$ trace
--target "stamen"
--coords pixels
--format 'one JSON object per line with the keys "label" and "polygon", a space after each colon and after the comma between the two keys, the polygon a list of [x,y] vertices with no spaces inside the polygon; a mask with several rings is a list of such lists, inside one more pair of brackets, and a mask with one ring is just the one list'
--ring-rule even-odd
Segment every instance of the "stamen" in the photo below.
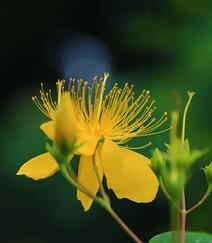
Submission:
{"label": "stamen", "polygon": [[[76,83],[74,78],[70,78],[67,89],[70,93],[74,108],[75,113],[78,123],[79,129],[97,134],[101,136],[108,136],[118,144],[122,146],[128,142],[134,137],[141,137],[160,133],[169,130],[167,129],[160,131],[156,131],[167,119],[167,113],[164,113],[159,120],[156,120],[153,115],[156,108],[154,99],[151,102],[150,91],[144,89],[136,99],[133,90],[133,85],[130,87],[127,81],[121,89],[116,82],[106,96],[104,93],[107,79],[110,75],[105,72],[103,78],[94,77],[92,85],[90,87],[87,80],[79,79]],[[40,101],[36,96],[32,98],[37,107],[47,116],[55,120],[55,113],[57,108],[60,104],[61,96],[64,91],[65,80],[58,80],[56,84],[57,86],[57,102],[54,101],[52,97],[52,91],[45,92],[43,85],[41,83],[40,97]],[[150,145],[150,143],[146,144],[146,145],[138,147],[128,147],[131,149],[140,149]]]}
{"label": "stamen", "polygon": [[58,80],[56,83],[58,96],[57,105],[56,103],[52,98],[52,93],[50,89],[49,92],[45,92],[43,83],[41,83],[40,96],[40,101],[36,96],[32,97],[32,100],[41,112],[45,114],[49,118],[54,120],[55,116],[55,112],[57,108],[57,107],[60,103],[61,95],[64,91],[64,87],[65,81],[63,80]]}
{"label": "stamen", "polygon": [[143,149],[152,145],[152,142],[150,142],[146,144],[145,145],[136,147],[132,147],[127,145],[125,147],[128,149],[132,150],[136,150]]}

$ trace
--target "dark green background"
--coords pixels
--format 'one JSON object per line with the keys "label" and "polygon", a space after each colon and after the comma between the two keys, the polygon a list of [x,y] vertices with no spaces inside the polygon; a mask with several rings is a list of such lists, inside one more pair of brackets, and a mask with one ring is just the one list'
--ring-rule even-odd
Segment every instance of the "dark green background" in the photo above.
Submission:
{"label": "dark green background", "polygon": [[[30,158],[44,152],[46,138],[39,129],[39,125],[47,119],[34,107],[30,97],[39,93],[39,82],[44,80],[47,86],[53,88],[58,77],[64,78],[64,74],[59,69],[57,48],[69,36],[83,35],[95,38],[106,46],[111,59],[109,70],[98,70],[98,74],[104,71],[111,71],[111,81],[120,80],[121,85],[126,81],[135,85],[137,95],[143,88],[149,89],[156,100],[159,114],[165,111],[170,111],[176,107],[175,93],[179,94],[184,105],[186,100],[186,90],[197,92],[190,109],[187,127],[187,133],[192,147],[204,148],[208,147],[212,148],[212,116],[211,112],[212,100],[211,96],[212,86],[212,1],[173,0],[123,1],[119,0],[80,1],[51,0],[53,1],[5,1],[1,7],[1,37],[0,41],[1,51],[1,98],[2,103],[1,122],[1,158],[0,181],[1,194],[0,203],[0,242],[5,243],[108,242],[131,242],[128,238],[102,209],[94,205],[89,212],[84,213],[80,204],[76,199],[75,192],[66,182],[59,173],[48,179],[35,182],[25,177],[19,177],[15,175],[19,167]],[[125,200],[119,200],[110,192],[113,207],[117,212],[145,242],[156,234],[169,229],[168,205],[160,191],[155,201],[149,204],[138,204]],[[195,169],[193,177],[188,187],[187,197],[188,205],[191,205],[200,198],[206,187],[203,171],[200,168],[209,163],[212,157],[211,151],[205,157],[201,159]],[[212,232],[211,198],[188,218],[187,229],[194,230]],[[168,133],[147,138],[135,140],[134,144],[141,145],[148,141],[153,141],[153,146],[141,152],[150,157],[152,149],[156,146],[165,149],[163,143],[168,142],[169,136]],[[94,75],[95,67],[91,67],[91,71],[82,67],[82,74]]]}

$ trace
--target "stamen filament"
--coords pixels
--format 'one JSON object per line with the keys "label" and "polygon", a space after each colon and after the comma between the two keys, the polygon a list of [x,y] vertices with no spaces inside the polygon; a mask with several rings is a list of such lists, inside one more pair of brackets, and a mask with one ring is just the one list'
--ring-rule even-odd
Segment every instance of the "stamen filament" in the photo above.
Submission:
{"label": "stamen filament", "polygon": [[[71,77],[68,85],[68,89],[73,103],[74,109],[78,124],[78,128],[83,131],[87,131],[104,137],[108,137],[121,146],[129,141],[134,137],[141,137],[160,133],[169,130],[156,131],[167,119],[167,113],[164,113],[158,121],[152,116],[156,108],[154,100],[150,101],[150,92],[147,90],[143,90],[137,98],[134,98],[133,86],[129,86],[126,82],[123,88],[119,88],[117,83],[115,83],[110,91],[105,95],[104,95],[106,83],[109,76],[109,73],[104,73],[104,77],[99,79],[96,77],[93,78],[93,82],[91,86],[88,85],[88,81],[84,81],[80,78],[77,82]],[[36,96],[32,98],[36,106],[47,116],[54,121],[57,108],[60,104],[61,96],[64,91],[65,80],[58,80],[56,84],[58,93],[57,102],[53,101],[51,89],[49,92],[45,92],[43,85],[41,83],[40,97],[40,101]],[[148,144],[143,146],[134,148],[132,149],[139,149],[148,145]]]}

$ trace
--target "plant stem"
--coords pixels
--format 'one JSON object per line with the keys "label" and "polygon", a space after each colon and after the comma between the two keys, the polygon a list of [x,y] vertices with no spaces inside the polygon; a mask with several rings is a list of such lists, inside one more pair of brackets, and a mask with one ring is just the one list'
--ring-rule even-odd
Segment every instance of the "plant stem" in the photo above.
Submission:
{"label": "plant stem", "polygon": [[174,243],[179,243],[180,239],[180,235],[179,231],[180,227],[180,216],[181,214],[173,204],[171,202],[170,207],[170,211],[171,227],[171,231],[173,232],[171,238],[171,242]]}
{"label": "plant stem", "polygon": [[107,194],[106,193],[102,184],[102,183],[98,170],[98,168],[95,161],[95,155],[96,151],[92,157],[93,167],[93,168],[97,178],[99,185],[101,194],[105,201],[110,201],[107,199],[109,199]]}
{"label": "plant stem", "polygon": [[121,219],[114,211],[111,206],[107,197],[107,200],[103,198],[96,196],[95,196],[88,190],[83,186],[73,179],[70,175],[67,168],[67,165],[66,165],[62,163],[60,165],[60,170],[63,175],[70,184],[78,189],[92,199],[98,204],[106,210],[120,226],[128,235],[135,243],[142,243],[142,242],[133,232]]}
{"label": "plant stem", "polygon": [[203,204],[206,199],[207,199],[211,192],[211,190],[209,187],[208,189],[201,199],[199,199],[201,200],[185,212],[187,213],[187,214],[191,212],[197,208],[202,204]]}
{"label": "plant stem", "polygon": [[95,197],[92,193],[83,186],[82,186],[70,176],[69,171],[68,173],[67,165],[61,163],[60,166],[60,170],[63,175],[70,184],[78,189],[89,197],[93,199],[94,201],[100,205],[105,208],[106,207],[108,206],[106,205],[104,200],[103,199],[99,197]]}
{"label": "plant stem", "polygon": [[128,235],[135,243],[142,243],[142,242],[135,234],[122,220],[113,210],[111,207],[109,211],[108,209],[108,211],[113,218],[119,225]]}
{"label": "plant stem", "polygon": [[[123,221],[115,212],[110,206],[106,209],[108,212],[119,225],[129,236],[130,237],[131,237],[134,242],[138,243],[142,243],[142,242],[135,234]],[[94,171],[96,175],[97,179],[98,180],[101,193],[101,194],[103,198],[106,202],[109,202],[109,198],[104,189],[100,176],[98,171],[98,167],[96,166],[95,157],[95,152],[94,155],[92,157]]]}
{"label": "plant stem", "polygon": [[183,189],[182,196],[182,204],[181,219],[181,230],[180,243],[184,243],[185,239],[185,235],[186,219],[186,204],[185,193]]}
{"label": "plant stem", "polygon": [[171,196],[167,191],[165,187],[161,178],[159,180],[161,189],[164,194],[167,198],[167,199],[171,201],[176,208],[181,212],[181,209],[178,204]]}

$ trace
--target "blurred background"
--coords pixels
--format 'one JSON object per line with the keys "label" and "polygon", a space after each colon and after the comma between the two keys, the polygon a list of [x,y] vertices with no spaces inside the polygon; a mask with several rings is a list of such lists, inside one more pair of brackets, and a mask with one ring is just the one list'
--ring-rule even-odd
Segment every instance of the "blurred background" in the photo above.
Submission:
{"label": "blurred background", "polygon": [[[1,124],[0,128],[1,140],[1,158],[0,181],[1,194],[0,205],[0,242],[7,243],[104,242],[131,242],[128,238],[110,217],[98,206],[93,205],[91,210],[85,214],[72,189],[59,173],[45,180],[35,181],[15,175],[22,164],[32,157],[45,151],[46,138],[39,128],[40,124],[48,119],[39,112],[31,100],[31,96],[39,94],[40,82],[45,82],[45,87],[54,89],[57,79],[71,77],[90,79],[95,75],[101,75],[105,72],[111,72],[110,85],[117,81],[122,85],[127,81],[135,86],[137,94],[143,89],[149,89],[157,102],[158,114],[176,108],[176,96],[184,105],[186,101],[186,91],[191,90],[197,92],[190,109],[187,126],[187,133],[192,147],[204,148],[208,147],[212,148],[212,116],[211,112],[212,100],[212,1],[172,0],[111,0],[81,1],[64,0],[24,1],[5,1],[1,3],[1,36],[0,40],[1,58]],[[136,204],[127,200],[117,200],[111,191],[112,206],[131,228],[146,242],[154,235],[169,229],[169,218],[167,201],[159,190],[156,200],[149,204]],[[209,152],[199,163],[189,184],[187,194],[187,202],[190,206],[198,200],[206,189],[206,183],[201,168],[212,160],[212,152]],[[212,232],[211,197],[198,209],[188,217],[187,230]],[[153,146],[140,151],[149,157],[154,146],[165,150],[164,142],[168,142],[169,134],[165,133],[152,137],[137,140],[133,143],[141,145],[149,141],[153,141]]]}

